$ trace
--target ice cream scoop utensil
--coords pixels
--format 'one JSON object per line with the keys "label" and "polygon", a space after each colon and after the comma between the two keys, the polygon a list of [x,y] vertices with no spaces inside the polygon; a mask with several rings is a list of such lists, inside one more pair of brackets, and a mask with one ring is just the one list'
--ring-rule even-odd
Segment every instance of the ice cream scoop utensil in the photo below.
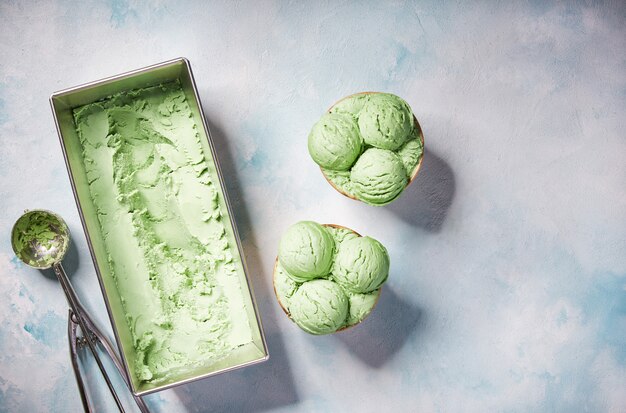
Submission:
{"label": "ice cream scoop utensil", "polygon": [[[78,360],[78,352],[87,345],[86,340],[90,339],[98,342],[110,356],[113,362],[128,385],[128,380],[125,374],[120,360],[106,336],[100,332],[100,331],[87,316],[85,319],[88,329],[90,330],[88,335],[78,336],[76,332],[79,326],[72,310],[69,310],[68,321],[68,335],[70,347],[70,354],[74,371],[76,376],[80,394],[85,410],[91,412],[92,410],[87,397]],[[149,413],[149,409],[141,397],[133,394],[134,399],[142,413]]]}
{"label": "ice cream scoop utensil", "polygon": [[[27,265],[40,270],[52,268],[61,285],[71,309],[70,323],[73,322],[80,327],[85,337],[84,344],[86,344],[92,353],[119,410],[124,413],[124,409],[98,354],[95,346],[96,340],[91,337],[97,337],[128,384],[128,379],[123,372],[119,360],[106,339],[95,326],[91,319],[78,298],[63,268],[61,262],[67,251],[70,241],[69,229],[63,219],[58,215],[46,210],[32,210],[26,212],[16,221],[11,234],[11,243],[16,256]],[[80,393],[85,411],[91,411],[88,402],[80,374],[80,371],[75,368]],[[148,410],[142,409],[143,401],[136,400],[143,412]],[[76,348],[71,342],[69,351],[73,352]],[[74,334],[69,327],[70,337]]]}

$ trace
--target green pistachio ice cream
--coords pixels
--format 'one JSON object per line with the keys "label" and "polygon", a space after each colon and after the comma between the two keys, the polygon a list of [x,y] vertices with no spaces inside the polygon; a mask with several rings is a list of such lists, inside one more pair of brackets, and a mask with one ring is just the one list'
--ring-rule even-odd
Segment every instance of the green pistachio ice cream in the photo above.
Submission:
{"label": "green pistachio ice cream", "polygon": [[274,286],[275,292],[280,301],[281,304],[286,311],[288,311],[290,307],[290,303],[291,299],[302,283],[295,281],[292,277],[284,268],[281,263],[277,260],[274,271]]}
{"label": "green pistachio ice cream", "polygon": [[204,146],[185,95],[177,81],[143,89],[121,93],[74,110],[74,119],[83,149],[83,159],[90,191],[108,257],[108,269],[116,284],[133,340],[135,359],[129,361],[140,381],[158,383],[192,367],[209,365],[222,359],[239,347],[252,341],[252,332],[245,308],[242,282],[245,278],[214,163],[205,141]]}
{"label": "green pistachio ice cream", "polygon": [[316,163],[322,167],[337,170],[345,170],[349,169],[360,154],[363,148],[363,140],[359,133],[357,124],[354,118],[348,114],[336,113],[327,113],[315,124],[308,138],[308,146],[309,152]]}
{"label": "green pistachio ice cream", "polygon": [[411,176],[416,166],[419,162],[421,158],[423,152],[422,143],[419,139],[411,139],[404,144],[396,153],[400,158],[403,164],[407,174],[407,176]]}
{"label": "green pistachio ice cream", "polygon": [[380,93],[370,95],[368,100],[364,105],[358,116],[358,124],[365,143],[371,146],[383,149],[396,150],[405,143],[412,131],[414,123],[413,118],[413,114],[408,104],[403,100],[397,96],[391,94]]}
{"label": "green pistachio ice cream", "polygon": [[349,300],[349,313],[346,325],[351,326],[359,323],[369,315],[375,306],[380,294],[380,290],[376,290],[365,294],[353,293],[348,291],[347,293]]}
{"label": "green pistachio ice cream", "polygon": [[[405,101],[397,96],[386,93],[359,93],[341,100],[330,109],[313,128],[309,137],[309,152],[333,187],[343,194],[375,206],[383,206],[397,199],[417,172],[423,156],[423,139],[420,127],[416,123],[411,109]],[[362,144],[357,153],[355,145],[347,145],[346,142],[356,141],[352,128],[327,127],[320,132],[320,124],[324,125],[329,123],[329,119],[341,119],[341,124],[349,125],[346,118],[350,118],[357,126],[356,130]],[[345,136],[349,136],[353,139],[348,141]]]}
{"label": "green pistachio ice cream", "polygon": [[331,113],[346,113],[352,116],[357,119],[360,112],[369,99],[370,94],[356,94],[347,97],[341,100],[334,105],[329,111]]}
{"label": "green pistachio ice cream", "polygon": [[384,246],[377,241],[369,237],[360,237],[343,242],[338,250],[334,263],[333,274],[334,280],[348,290],[358,293],[367,293],[376,290],[386,280],[389,270],[389,259],[387,251]]}
{"label": "green pistachio ice cream", "polygon": [[296,292],[292,298],[292,303],[290,309],[293,320],[304,330],[312,334],[326,334],[334,332],[344,324],[348,314],[349,302],[347,296],[339,285],[331,281],[322,279],[305,282]]}
{"label": "green pistachio ice cream", "polygon": [[361,199],[373,205],[384,204],[389,202],[396,198],[405,187],[408,179],[405,167],[400,157],[395,153],[389,150],[374,148],[370,148],[365,151],[353,168],[351,174],[352,187],[355,194]]}
{"label": "green pistachio ice cream", "polygon": [[[321,227],[331,235],[337,251],[347,250],[346,257],[338,267],[337,254],[332,261],[332,272],[314,280],[298,280],[286,270],[279,255],[274,270],[274,289],[280,305],[293,321],[304,330],[312,334],[328,334],[358,324],[370,314],[377,302],[380,292],[380,285],[386,280],[389,267],[389,261],[384,248],[376,241],[368,237],[361,237],[353,231],[342,227],[325,225]],[[345,272],[341,284],[336,274],[337,267]],[[352,246],[355,240],[367,239],[364,243]],[[361,271],[362,261],[366,261],[366,268]],[[351,254],[362,254],[355,259]],[[343,282],[345,278],[356,282]],[[379,255],[384,250],[384,257]],[[371,287],[377,283],[376,289]],[[383,270],[386,261],[386,271]]]}
{"label": "green pistachio ice cream", "polygon": [[281,263],[295,281],[303,282],[329,274],[335,249],[335,244],[332,236],[322,225],[309,221],[302,221],[290,227],[286,232],[281,239],[279,247],[279,259]]}

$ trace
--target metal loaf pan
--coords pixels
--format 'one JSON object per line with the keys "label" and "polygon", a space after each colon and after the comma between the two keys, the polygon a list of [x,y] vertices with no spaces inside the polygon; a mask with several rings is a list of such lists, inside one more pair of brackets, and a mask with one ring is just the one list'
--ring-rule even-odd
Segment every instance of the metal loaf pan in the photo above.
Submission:
{"label": "metal loaf pan", "polygon": [[[243,252],[224,184],[214,146],[203,112],[189,61],[184,58],[179,58],[57,92],[51,95],[50,101],[73,192],[105,302],[122,360],[134,394],[143,395],[267,360],[268,356],[267,346],[253,295]],[[126,321],[121,301],[109,267],[103,238],[93,202],[90,196],[87,178],[82,160],[82,147],[76,129],[72,112],[74,108],[101,100],[119,92],[152,86],[175,80],[179,80],[188,101],[204,147],[205,156],[214,161],[217,178],[220,184],[221,193],[219,198],[222,209],[228,213],[230,225],[226,225],[226,230],[231,232],[231,238],[236,240],[236,249],[233,253],[243,267],[241,285],[248,288],[243,290],[245,310],[251,323],[253,341],[237,349],[223,360],[176,375],[166,382],[154,384],[139,381],[134,374],[134,350],[131,333]]]}

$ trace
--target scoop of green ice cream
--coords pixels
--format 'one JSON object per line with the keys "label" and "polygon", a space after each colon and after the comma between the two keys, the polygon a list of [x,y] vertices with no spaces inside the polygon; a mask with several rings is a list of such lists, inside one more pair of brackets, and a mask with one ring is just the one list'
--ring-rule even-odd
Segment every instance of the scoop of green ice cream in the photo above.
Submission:
{"label": "scoop of green ice cream", "polygon": [[354,117],[349,114],[343,113],[326,113],[313,127],[308,138],[308,149],[311,156],[316,163],[322,167],[334,170],[347,170],[353,165],[363,148],[363,141]]}
{"label": "scoop of green ice cream", "polygon": [[408,179],[406,170],[402,161],[397,154],[388,150],[375,148],[369,148],[360,156],[352,169],[350,178],[352,183],[353,191],[358,198],[372,205],[383,205],[390,202],[395,199],[400,192],[406,187]]}
{"label": "scoop of green ice cream", "polygon": [[336,281],[349,291],[357,293],[367,293],[379,288],[382,283],[387,279],[390,263],[387,251],[381,243],[370,237],[359,237],[342,242],[336,254],[333,272],[333,276]]}
{"label": "scoop of green ice cream", "polygon": [[307,282],[301,285],[291,299],[290,310],[292,318],[297,325],[309,333],[317,335],[333,333],[339,328],[344,325],[348,314],[349,302],[347,297],[339,285],[331,281],[321,279]]}
{"label": "scoop of green ice cream", "polygon": [[274,290],[281,306],[289,313],[291,298],[294,295],[298,288],[299,284],[290,277],[279,261],[277,261],[274,271]]}
{"label": "scoop of green ice cream", "polygon": [[369,315],[376,305],[380,291],[378,288],[372,292],[364,294],[352,293],[348,293],[349,303],[349,312],[347,322],[348,326],[354,325],[364,320]]}
{"label": "scoop of green ice cream", "polygon": [[413,129],[413,125],[414,121],[412,112],[408,104],[402,99],[395,95],[384,93],[371,94],[359,113],[358,122],[360,132],[366,144],[379,148],[391,150],[395,150],[402,146],[407,139]]}
{"label": "scoop of green ice cream", "polygon": [[330,110],[330,112],[335,113],[335,112],[348,113],[356,118],[361,110],[368,99],[369,94],[359,93],[345,98],[340,101],[333,106]]}
{"label": "scoop of green ice cream", "polygon": [[279,246],[279,261],[287,272],[295,281],[302,282],[326,275],[330,272],[335,248],[335,244],[333,238],[329,232],[321,225],[311,221],[302,221],[293,225],[286,231],[281,240]]}
{"label": "scoop of green ice cream", "polygon": [[409,139],[397,152],[409,176],[413,173],[416,166],[418,165],[419,161],[423,154],[423,146],[421,141],[419,138],[419,134],[414,132],[415,138],[413,139]]}

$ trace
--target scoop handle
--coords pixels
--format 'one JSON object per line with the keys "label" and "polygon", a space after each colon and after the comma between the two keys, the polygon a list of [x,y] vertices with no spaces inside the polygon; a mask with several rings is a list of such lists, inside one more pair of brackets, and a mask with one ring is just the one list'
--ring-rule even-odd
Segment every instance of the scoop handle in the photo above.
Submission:
{"label": "scoop handle", "polygon": [[68,302],[81,329],[87,338],[86,342],[93,355],[100,370],[120,412],[124,413],[125,411],[121,402],[114,388],[97,352],[93,341],[88,335],[89,330],[82,316],[84,313],[84,308],[80,302],[60,262],[53,265],[53,270],[59,281],[66,296]]}
{"label": "scoop handle", "polygon": [[[126,372],[119,357],[108,339],[100,330],[90,317],[88,313],[84,312],[82,316],[91,334],[95,336],[104,350],[109,356],[125,382],[129,388],[131,388],[130,379],[126,374]],[[150,413],[149,409],[143,400],[143,398],[134,394],[131,389],[132,395],[141,412],[144,413]],[[82,335],[87,335],[84,331]]]}
{"label": "scoop handle", "polygon": [[83,408],[85,413],[91,413],[93,412],[87,395],[85,385],[80,370],[78,359],[78,338],[76,332],[78,324],[73,319],[74,312],[72,310],[68,310],[68,335],[70,351],[70,357],[75,375]]}

